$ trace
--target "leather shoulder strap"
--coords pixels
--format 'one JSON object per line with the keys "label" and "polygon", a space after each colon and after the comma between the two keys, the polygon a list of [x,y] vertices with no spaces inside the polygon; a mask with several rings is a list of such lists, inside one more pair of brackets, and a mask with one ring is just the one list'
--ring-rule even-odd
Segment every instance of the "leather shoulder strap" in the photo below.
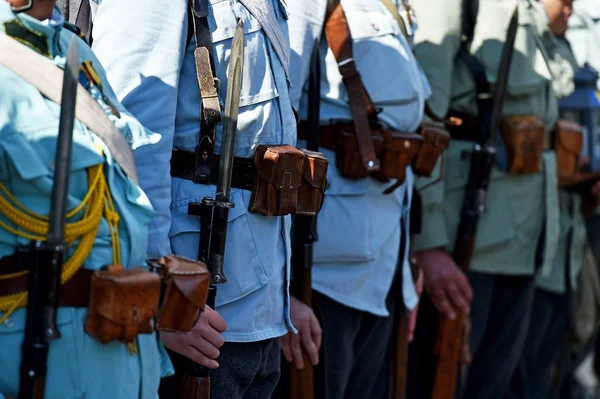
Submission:
{"label": "leather shoulder strap", "polygon": [[[3,34],[0,34],[0,64],[13,72],[24,80],[37,88],[41,94],[56,103],[61,104],[62,91],[63,71],[46,58],[36,52]],[[133,182],[138,183],[136,170],[132,151],[130,146],[121,133],[111,121],[101,107],[81,84],[77,86],[76,118],[100,138],[104,141],[114,159],[125,173]]]}
{"label": "leather shoulder strap", "polygon": [[196,48],[194,54],[197,78],[201,99],[201,132],[196,149],[195,183],[204,183],[210,180],[211,165],[210,158],[213,154],[216,130],[216,126],[222,119],[218,94],[219,82],[215,75],[214,62],[212,52],[212,43],[211,34],[208,22],[209,8],[209,0],[189,0],[189,14]]}
{"label": "leather shoulder strap", "polygon": [[375,172],[379,170],[379,161],[376,156],[370,126],[370,120],[375,119],[376,113],[373,103],[362,81],[354,60],[351,33],[344,11],[339,0],[329,0],[328,5],[328,10],[325,22],[325,33],[328,44],[338,64],[339,71],[342,76],[347,92],[355,126],[358,143],[364,167],[370,172]]}

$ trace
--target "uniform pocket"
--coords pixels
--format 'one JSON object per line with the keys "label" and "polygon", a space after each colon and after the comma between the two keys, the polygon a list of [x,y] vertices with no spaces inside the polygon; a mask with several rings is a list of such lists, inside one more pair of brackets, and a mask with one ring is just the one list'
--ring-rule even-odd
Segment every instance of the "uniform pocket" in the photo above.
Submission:
{"label": "uniform pocket", "polygon": [[[221,306],[239,299],[245,296],[267,284],[268,277],[258,255],[257,248],[259,244],[254,238],[248,220],[250,216],[247,212],[247,203],[243,198],[241,190],[233,190],[231,200],[236,206],[229,211],[228,221],[224,271],[229,281],[219,287],[217,298],[217,305]],[[214,197],[214,187],[205,186],[207,190],[205,195],[188,198],[174,202],[171,207],[171,213],[172,219],[170,235],[171,244],[174,253],[193,259],[197,259],[200,228],[200,218],[187,215],[188,203],[193,202],[201,202],[203,197],[207,195]],[[279,218],[270,218],[260,217],[260,220],[279,220]],[[258,240],[264,239],[268,241],[266,237],[258,237]],[[272,241],[264,243],[273,246]]]}
{"label": "uniform pocket", "polygon": [[223,100],[226,94],[227,80],[227,74],[230,58],[232,39],[234,35],[238,17],[243,21],[245,38],[245,52],[242,85],[240,97],[240,108],[272,99],[279,95],[274,79],[270,61],[271,55],[268,41],[258,21],[252,16],[248,10],[239,3],[226,0],[212,0],[212,12],[209,22],[212,33],[212,38],[216,59],[216,75],[222,81],[220,96]]}
{"label": "uniform pocket", "polygon": [[[536,29],[530,13],[534,12],[524,7],[519,8],[519,25],[515,42],[515,50],[512,62],[511,69],[520,73],[511,73],[508,82],[508,94],[514,96],[526,96],[539,93],[551,79],[550,71],[544,56],[544,51],[536,37]],[[492,84],[496,82],[501,55],[510,19],[515,6],[515,2],[484,2],[480,8],[480,21],[494,21],[494,23],[478,25],[476,30],[472,48],[476,50],[475,54],[485,66],[488,78]]]}
{"label": "uniform pocket", "polygon": [[[512,239],[515,235],[514,215],[511,211],[511,205],[506,178],[507,176],[494,166],[486,202],[486,210],[480,219],[476,241],[476,249],[482,249],[496,245]],[[463,141],[453,141],[445,154],[446,158],[446,171],[444,180],[445,186],[445,194],[443,204],[444,214],[449,230],[448,235],[454,238],[460,219],[460,211],[463,201],[468,178],[470,163],[470,152],[474,143]]]}
{"label": "uniform pocket", "polygon": [[[378,239],[386,234],[386,221],[383,221],[383,226],[376,226],[380,221],[373,217],[385,210],[375,208],[371,197],[382,196],[385,185],[376,182],[369,178],[354,180],[343,178],[335,167],[329,167],[328,172],[328,185],[323,206],[318,216],[317,224],[319,239],[315,244],[315,262],[327,262],[332,263],[349,262],[347,263],[362,262],[375,258],[379,250]],[[392,194],[385,198],[385,202],[393,208],[399,208],[399,204]],[[333,152],[329,150],[322,150],[330,161],[335,164],[335,157]],[[400,217],[399,213],[395,223],[397,225]]]}
{"label": "uniform pocket", "polygon": [[[45,398],[49,399],[82,398],[84,393],[84,389],[77,359],[77,351],[80,350],[75,339],[75,328],[82,328],[75,325],[73,315],[73,309],[64,308],[58,310],[57,322],[61,337],[55,340],[50,341],[50,347],[48,361],[48,369],[46,379]],[[24,308],[12,314],[6,322],[0,326],[0,381],[0,392],[17,397],[19,382],[19,370],[21,362],[21,348],[24,335],[26,312]]]}

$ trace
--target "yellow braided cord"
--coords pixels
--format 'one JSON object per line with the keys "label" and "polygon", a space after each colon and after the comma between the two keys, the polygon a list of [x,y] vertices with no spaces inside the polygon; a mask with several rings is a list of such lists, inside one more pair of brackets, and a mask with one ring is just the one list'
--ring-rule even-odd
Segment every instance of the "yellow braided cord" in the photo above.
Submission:
{"label": "yellow braided cord", "polygon": [[[90,198],[102,175],[102,168],[100,164],[91,168],[92,173],[94,173],[93,181],[91,185],[88,185],[89,189],[84,198],[77,207],[70,211],[66,215],[67,219],[68,219],[74,216],[83,209],[84,206],[89,202]],[[38,214],[26,208],[23,204],[19,202],[17,198],[13,196],[7,188],[0,181],[0,191],[2,191],[4,195],[12,201],[16,207],[26,214],[36,219],[46,221],[50,220],[48,216]]]}
{"label": "yellow braided cord", "polygon": [[22,271],[9,274],[0,275],[0,280],[5,280],[15,278],[26,275],[28,272],[28,270],[24,270]]}
{"label": "yellow braided cord", "polygon": [[[64,264],[61,276],[61,284],[65,283],[80,269],[93,247],[95,239],[103,214],[109,225],[113,251],[113,259],[114,263],[120,263],[120,245],[118,229],[119,215],[115,210],[113,201],[103,173],[103,164],[88,169],[88,192],[80,204],[68,213],[69,217],[76,215],[86,206],[82,220],[65,225],[65,241],[72,245],[79,239],[79,243],[73,254]],[[14,228],[0,220],[0,226],[13,234],[23,238],[44,241],[48,230],[48,224],[44,222],[49,217],[36,214],[27,209],[2,185],[0,189],[15,205],[10,204],[4,197],[0,195],[0,213],[25,232]],[[0,324],[18,308],[26,306],[27,302],[27,291],[5,296],[0,296],[0,311],[5,312],[0,319]],[[7,279],[26,274],[27,270],[21,272],[3,276],[0,279]]]}
{"label": "yellow braided cord", "polygon": [[[49,227],[47,222],[39,220],[25,213],[20,211],[10,204],[4,197],[0,196],[0,212],[10,221],[27,232],[16,231],[14,228],[8,228],[5,223],[0,223],[3,227],[13,234],[28,239],[39,239],[40,236],[47,237]],[[102,195],[90,195],[91,203],[91,217],[85,218],[73,223],[67,224],[65,230],[65,241],[71,241],[76,238],[80,237],[95,228],[102,215],[103,200]],[[89,192],[96,193],[104,193],[105,179],[95,179],[91,182],[96,183],[96,187],[91,187]]]}
{"label": "yellow braided cord", "polygon": [[105,212],[105,218],[108,222],[111,235],[111,239],[113,252],[113,264],[121,264],[120,249],[120,241],[118,224],[120,219],[118,214],[115,209],[113,200],[110,191],[106,185],[105,188],[106,205]]}

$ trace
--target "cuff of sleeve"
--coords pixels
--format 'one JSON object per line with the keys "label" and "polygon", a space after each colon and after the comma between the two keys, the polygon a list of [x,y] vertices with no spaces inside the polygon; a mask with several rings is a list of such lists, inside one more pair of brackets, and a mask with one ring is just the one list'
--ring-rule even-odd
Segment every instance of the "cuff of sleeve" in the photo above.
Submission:
{"label": "cuff of sleeve", "polygon": [[422,217],[421,234],[413,236],[411,244],[413,251],[419,251],[436,248],[449,246],[450,242],[447,232],[444,215],[440,206],[430,206],[424,209]]}

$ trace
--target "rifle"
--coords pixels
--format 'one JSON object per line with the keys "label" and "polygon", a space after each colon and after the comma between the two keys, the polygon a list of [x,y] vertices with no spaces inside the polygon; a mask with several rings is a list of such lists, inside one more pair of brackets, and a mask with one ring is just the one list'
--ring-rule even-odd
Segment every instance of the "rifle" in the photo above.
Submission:
{"label": "rifle", "polygon": [[[312,308],[312,277],[313,255],[313,243],[318,240],[317,227],[317,216],[296,215],[294,221],[294,238],[291,263],[293,276],[291,284],[291,290],[293,295]],[[315,40],[311,54],[308,95],[308,131],[306,148],[311,151],[318,151],[318,133],[320,125],[320,82],[321,78],[319,46],[320,46],[320,38]],[[310,359],[303,349],[304,367],[301,371],[292,364],[288,365],[289,373],[288,397],[292,399],[311,399],[315,397],[315,370]],[[316,371],[322,371],[323,366],[319,365]],[[325,380],[319,379],[320,383]]]}
{"label": "rifle", "polygon": [[[221,155],[219,162],[219,175],[216,191],[215,198],[206,197],[199,203],[194,202],[188,205],[188,214],[200,217],[201,230],[199,242],[198,258],[206,263],[211,274],[211,283],[206,304],[214,309],[217,295],[217,284],[224,284],[227,280],[223,269],[226,244],[227,228],[229,210],[236,205],[230,200],[232,173],[234,158],[234,147],[239,109],[244,51],[244,43],[243,22],[239,19],[235,32],[232,44],[228,77],[228,84],[225,105]],[[182,375],[181,381],[179,385],[179,399],[210,399],[210,369],[201,366],[186,357],[171,352],[171,357],[178,374]]]}
{"label": "rifle", "polygon": [[56,319],[61,280],[61,274],[67,246],[64,240],[67,202],[71,169],[71,159],[77,88],[78,84],[79,60],[77,44],[74,39],[69,45],[63,79],[60,118],[55,161],[55,170],[52,189],[47,242],[36,241],[28,248],[17,248],[16,255],[18,263],[29,268],[26,318],[20,373],[19,399],[44,399],[45,384],[49,346],[49,340],[60,338],[60,333],[56,324]]}
{"label": "rifle", "polygon": [[[473,146],[468,178],[462,205],[460,221],[453,253],[454,260],[464,273],[468,273],[475,246],[475,241],[479,219],[485,209],[486,200],[492,169],[498,150],[497,146],[502,113],[518,24],[518,8],[516,8],[510,21],[506,41],[503,46],[497,81],[491,99],[489,95],[491,92],[484,76],[476,76],[482,71],[477,60],[464,49],[461,54],[473,73],[477,86],[481,140]],[[435,347],[435,352],[438,357],[432,394],[432,399],[455,399],[455,392],[461,392],[458,369],[462,344],[463,327],[466,319],[465,315],[458,312],[455,320],[441,319],[438,329]],[[480,90],[482,82],[487,86],[487,90]]]}

